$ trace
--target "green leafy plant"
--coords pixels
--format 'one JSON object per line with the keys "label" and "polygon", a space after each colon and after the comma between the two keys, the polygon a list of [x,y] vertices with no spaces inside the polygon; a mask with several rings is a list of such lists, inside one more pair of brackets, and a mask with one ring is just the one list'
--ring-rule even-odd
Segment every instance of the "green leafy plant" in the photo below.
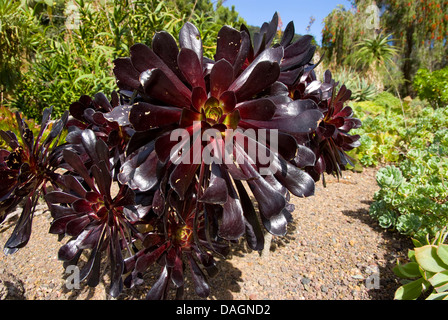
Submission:
{"label": "green leafy plant", "polygon": [[448,244],[444,243],[448,235],[445,227],[431,242],[426,237],[426,242],[422,243],[416,240],[413,240],[415,246],[414,250],[410,250],[408,254],[410,262],[404,264],[397,260],[397,264],[393,271],[398,277],[403,278],[405,283],[396,290],[394,298],[398,300],[414,300],[425,296],[427,300],[448,300]]}
{"label": "green leafy plant", "polygon": [[348,89],[352,91],[351,100],[356,101],[364,101],[371,100],[376,96],[377,92],[375,85],[371,84],[368,80],[351,68],[345,68],[345,67],[338,70],[335,74],[335,80],[339,82],[341,86],[343,83]]}
{"label": "green leafy plant", "polygon": [[361,144],[351,155],[359,160],[363,166],[376,166],[380,164],[392,163],[398,161],[401,153],[400,142],[405,133],[404,121],[402,115],[396,112],[389,106],[383,106],[375,102],[369,101],[353,103],[355,113],[359,116],[363,123],[362,127],[354,131],[361,136]]}
{"label": "green leafy plant", "polygon": [[128,55],[130,47],[136,43],[149,44],[157,31],[163,30],[177,36],[183,24],[188,21],[195,23],[203,36],[203,48],[205,57],[212,59],[216,48],[216,38],[220,28],[218,22],[232,26],[243,21],[236,12],[218,5],[215,10],[211,1],[205,0],[177,9],[176,1],[138,0],[132,1],[128,0],[94,1],[76,0],[68,1],[27,1],[15,15],[23,20],[25,8],[34,13],[36,22],[28,24],[33,26],[35,31],[33,39],[32,54],[29,59],[21,61],[23,68],[16,68],[21,80],[14,83],[14,93],[4,104],[20,110],[29,117],[39,119],[44,109],[52,105],[54,115],[61,115],[74,98],[84,94],[92,95],[99,91],[110,94],[116,86],[112,72],[109,67],[113,60],[121,56]]}
{"label": "green leafy plant", "polygon": [[[422,128],[422,126],[430,126],[430,124],[418,125],[411,131],[407,131],[408,135],[402,142],[403,149],[407,150],[398,164],[381,168],[377,173],[377,182],[380,188],[374,195],[375,201],[370,208],[370,215],[379,221],[380,225],[385,228],[393,228],[403,234],[412,236],[418,239],[423,239],[427,234],[434,235],[448,223],[447,205],[448,191],[446,184],[448,180],[448,130],[442,125],[438,128],[436,118],[445,120],[445,126],[447,121],[446,115],[441,112],[435,112],[430,119],[434,119],[431,127],[437,130],[433,133]],[[422,118],[422,123],[429,119]]]}
{"label": "green leafy plant", "polygon": [[19,1],[7,0],[0,0],[0,89],[1,94],[10,92],[14,87],[20,78],[23,57],[29,55],[33,40],[33,36],[34,26],[36,22],[31,11],[21,5]]}
{"label": "green leafy plant", "polygon": [[427,69],[419,69],[416,74],[414,78],[413,85],[415,91],[420,99],[426,99],[430,103],[433,108],[437,108],[444,107],[448,105],[448,67],[431,72]]}

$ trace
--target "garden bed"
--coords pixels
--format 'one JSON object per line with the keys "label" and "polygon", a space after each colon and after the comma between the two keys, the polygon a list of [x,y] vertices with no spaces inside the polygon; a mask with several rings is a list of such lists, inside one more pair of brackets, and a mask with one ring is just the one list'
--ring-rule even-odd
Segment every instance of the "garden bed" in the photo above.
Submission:
{"label": "garden bed", "polygon": [[[245,245],[235,246],[232,259],[219,261],[221,273],[211,280],[211,293],[209,299],[228,300],[265,299],[278,300],[295,299],[342,300],[384,300],[393,299],[395,291],[400,285],[399,280],[392,271],[398,258],[406,258],[408,250],[412,248],[411,240],[394,232],[387,231],[380,227],[377,222],[370,218],[368,211],[375,191],[379,189],[375,179],[376,169],[369,168],[360,173],[344,172],[343,177],[339,182],[333,176],[326,176],[327,187],[323,188],[321,182],[317,182],[315,195],[305,199],[293,198],[296,209],[293,213],[294,221],[288,225],[288,233],[284,238],[273,238],[269,259],[262,258],[257,252],[249,251]],[[0,255],[0,269],[15,275],[18,285],[23,285],[25,299],[49,299],[53,300],[80,299],[110,299],[103,284],[91,289],[82,282],[80,289],[67,290],[65,283],[66,275],[61,261],[57,261],[57,253],[61,244],[57,240],[57,236],[48,234],[50,222],[50,214],[47,210],[34,218],[32,238],[27,246],[11,256]],[[125,289],[118,299],[143,299],[149,287],[156,279],[158,269],[145,275],[146,283],[135,290]],[[2,225],[0,235],[0,243],[4,244],[13,230]],[[193,291],[191,286],[187,286],[185,299],[200,299]]]}

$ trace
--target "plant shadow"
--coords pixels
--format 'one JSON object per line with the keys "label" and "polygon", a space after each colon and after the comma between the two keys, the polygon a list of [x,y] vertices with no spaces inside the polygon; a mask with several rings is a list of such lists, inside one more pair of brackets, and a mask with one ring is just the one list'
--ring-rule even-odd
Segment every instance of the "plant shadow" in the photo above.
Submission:
{"label": "plant shadow", "polygon": [[[364,266],[368,271],[370,267],[369,286],[368,293],[372,300],[393,300],[395,292],[401,285],[400,280],[394,273],[393,269],[396,265],[397,259],[407,259],[408,250],[413,249],[413,244],[410,238],[400,234],[394,230],[388,230],[381,227],[378,222],[369,215],[368,209],[363,208],[356,210],[346,210],[341,212],[346,216],[357,219],[367,225],[381,236],[383,246],[386,250],[384,255],[377,255],[376,259],[378,263],[374,266]],[[374,201],[362,201],[362,203],[370,205]]]}
{"label": "plant shadow", "polygon": [[[241,291],[240,283],[242,282],[242,272],[230,263],[230,258],[226,259],[216,259],[217,266],[219,270],[218,274],[214,277],[207,277],[210,288],[210,295],[207,297],[200,297],[195,291],[193,279],[189,268],[185,268],[184,281],[185,279],[184,292],[182,300],[234,300],[232,293]],[[119,300],[144,300],[151,287],[157,280],[159,276],[161,268],[160,266],[154,265],[147,270],[143,277],[143,283],[131,288],[124,288],[123,292],[116,298]],[[176,291],[171,283],[171,286],[167,298],[169,300],[176,300]]]}

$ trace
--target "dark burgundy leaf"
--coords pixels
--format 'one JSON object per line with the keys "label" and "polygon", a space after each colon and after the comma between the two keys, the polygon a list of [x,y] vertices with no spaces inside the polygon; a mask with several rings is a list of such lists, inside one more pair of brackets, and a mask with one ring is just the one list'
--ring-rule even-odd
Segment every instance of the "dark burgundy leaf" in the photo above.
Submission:
{"label": "dark burgundy leaf", "polygon": [[190,164],[188,163],[179,163],[175,168],[171,174],[169,180],[171,186],[176,192],[179,196],[181,200],[183,200],[186,192],[195,177],[196,172],[200,165],[194,162]]}
{"label": "dark burgundy leaf", "polygon": [[129,114],[132,108],[132,105],[119,105],[111,110],[110,112],[106,113],[104,113],[104,117],[109,121],[113,121],[117,122],[120,126],[126,126],[130,125],[129,116]]}
{"label": "dark burgundy leaf", "polygon": [[197,55],[199,60],[202,65],[203,51],[202,42],[200,33],[198,29],[194,25],[189,22],[184,24],[179,33],[179,44],[181,48],[187,48],[193,50]]}
{"label": "dark burgundy leaf", "polygon": [[223,26],[218,33],[217,38],[217,44],[215,57],[215,61],[220,61],[218,60],[224,59],[228,61],[229,63],[233,65],[238,54],[241,46],[241,33],[237,30],[229,26]]}
{"label": "dark burgundy leaf", "polygon": [[161,216],[163,213],[165,209],[165,201],[164,196],[160,190],[161,189],[157,189],[154,195],[152,203],[152,208],[155,213],[159,216]]}
{"label": "dark burgundy leaf", "polygon": [[179,51],[176,41],[172,35],[165,31],[156,32],[153,38],[152,45],[152,49],[174,73],[178,76],[180,80],[183,80],[183,77],[178,67],[177,60],[178,55]]}
{"label": "dark burgundy leaf", "polygon": [[49,233],[56,234],[61,234],[65,233],[67,223],[76,218],[79,217],[77,214],[72,214],[68,215],[65,215],[52,221],[49,231]]}
{"label": "dark burgundy leaf", "polygon": [[293,21],[290,21],[287,25],[283,33],[282,40],[281,38],[280,45],[284,47],[288,46],[291,42],[295,34],[295,30]]}
{"label": "dark burgundy leaf", "polygon": [[19,249],[25,246],[28,242],[31,234],[32,220],[33,201],[31,198],[27,198],[24,207],[17,223],[13,231],[8,239],[5,244],[4,249],[4,254],[7,255],[15,253]]}
{"label": "dark burgundy leaf", "polygon": [[109,292],[112,297],[116,297],[120,294],[123,289],[123,283],[122,276],[124,268],[124,263],[121,251],[121,247],[119,239],[118,230],[114,227],[111,235],[111,239],[109,247],[110,249],[109,253],[111,272],[111,284]]}
{"label": "dark burgundy leaf", "polygon": [[285,48],[284,54],[284,58],[281,65],[282,70],[293,67],[299,67],[304,65],[308,63],[314,55],[315,47],[311,45],[311,40],[312,42],[313,37],[309,35],[304,35],[298,40],[289,46]]}
{"label": "dark burgundy leaf", "polygon": [[294,161],[297,167],[302,168],[306,167],[307,166],[312,166],[315,164],[316,158],[315,153],[309,148],[302,145],[297,145],[297,153],[294,159]]}
{"label": "dark burgundy leaf", "polygon": [[263,216],[261,216],[263,224],[267,231],[276,236],[283,236],[286,234],[287,230],[287,224],[288,222],[283,213],[284,209],[283,211],[269,219]]}
{"label": "dark burgundy leaf", "polygon": [[[250,54],[252,49],[251,44],[251,40],[248,32],[242,30],[241,35],[241,44],[237,55],[233,63],[234,71],[233,73],[235,78],[239,73],[243,66],[246,61],[246,59]],[[252,54],[253,56],[253,52],[252,50]]]}
{"label": "dark burgundy leaf", "polygon": [[314,194],[315,186],[314,181],[307,173],[281,158],[279,157],[278,159],[280,166],[275,174],[276,179],[284,186],[293,194],[299,197],[305,197],[310,196]]}
{"label": "dark burgundy leaf", "polygon": [[240,126],[257,129],[263,128],[268,129],[277,129],[284,132],[294,134],[306,133],[310,133],[314,131],[318,125],[318,121],[322,119],[323,115],[320,111],[312,109],[313,110],[308,110],[295,117],[277,117],[269,121],[257,121],[249,119],[244,119],[246,120],[240,122]]}
{"label": "dark burgundy leaf", "polygon": [[[191,103],[190,99],[191,95],[191,91],[187,89],[185,93],[176,88],[175,81],[173,83],[173,78],[169,78],[161,69],[154,68],[152,69],[148,69],[141,73],[139,80],[143,88],[145,94],[146,94],[169,105],[181,107],[189,107]],[[174,74],[173,77],[177,78]]]}
{"label": "dark burgundy leaf", "polygon": [[183,264],[183,262],[179,255],[176,255],[173,268],[172,271],[171,278],[175,286],[178,287],[178,288],[183,286],[184,284]]}
{"label": "dark burgundy leaf", "polygon": [[294,117],[299,115],[308,110],[313,110],[318,108],[317,104],[312,100],[308,99],[304,100],[296,100],[292,101],[287,104],[279,104],[275,113],[275,117]]}
{"label": "dark burgundy leaf", "polygon": [[90,224],[90,218],[87,216],[82,216],[71,220],[67,222],[66,227],[66,234],[72,236],[76,237],[77,236],[83,231],[86,226]]}
{"label": "dark burgundy leaf", "polygon": [[91,203],[87,201],[84,199],[78,199],[72,203],[72,207],[75,211],[77,213],[85,213],[92,212],[93,210],[91,206]]}
{"label": "dark burgundy leaf", "polygon": [[50,211],[53,218],[53,219],[57,219],[63,217],[67,215],[75,214],[75,211],[70,207],[65,207],[57,205],[51,204],[50,202],[49,207]]}
{"label": "dark burgundy leaf", "polygon": [[159,106],[143,102],[139,102],[134,104],[129,115],[129,119],[133,126],[137,131],[143,131],[148,130],[155,127],[161,127],[166,126],[173,123],[179,122],[181,117],[182,109],[178,108],[172,107]]}
{"label": "dark burgundy leaf", "polygon": [[145,254],[138,258],[136,262],[135,269],[138,272],[143,272],[159,258],[165,251],[168,247],[170,243],[166,243],[149,253]]}
{"label": "dark burgundy leaf", "polygon": [[51,203],[72,203],[80,198],[77,196],[60,191],[53,191],[48,193],[45,196],[46,201],[50,202]]}
{"label": "dark burgundy leaf", "polygon": [[69,190],[75,192],[77,196],[81,197],[81,198],[85,197],[86,193],[86,191],[79,181],[73,176],[69,175],[65,175],[63,178],[64,184]]}
{"label": "dark burgundy leaf", "polygon": [[69,112],[65,111],[59,120],[58,120],[54,123],[50,132],[47,136],[43,144],[45,146],[51,144],[62,132],[68,120]]}
{"label": "dark burgundy leaf", "polygon": [[244,213],[245,220],[246,230],[245,234],[247,243],[252,250],[261,251],[264,247],[264,234],[259,222],[258,216],[253,205],[253,203],[248,194],[241,181],[235,181],[235,182],[242,205]]}
{"label": "dark burgundy leaf", "polygon": [[71,261],[77,255],[80,250],[78,247],[78,245],[80,241],[79,239],[75,239],[70,241],[66,244],[61,247],[58,252],[58,259],[62,261]]}
{"label": "dark burgundy leaf", "polygon": [[213,67],[210,74],[210,90],[212,97],[219,98],[223,92],[227,91],[229,87],[232,83],[234,79],[233,68],[231,64],[226,60],[223,59],[216,62]]}
{"label": "dark burgundy leaf", "polygon": [[[249,180],[248,184],[257,201],[260,213],[268,219],[276,215],[284,208],[286,204],[284,196],[277,192],[266,180],[260,176],[255,180]],[[245,169],[255,172],[251,165],[246,164],[242,165],[244,171]]]}
{"label": "dark burgundy leaf", "polygon": [[[272,84],[277,80],[280,73],[280,69],[277,62],[267,61],[262,61],[255,66],[251,71],[251,73],[247,73],[243,72],[243,74],[235,80],[229,89],[235,92],[238,102],[240,102],[251,98],[255,94],[260,92],[268,87]],[[244,83],[241,83],[243,79]]]}
{"label": "dark burgundy leaf", "polygon": [[223,206],[222,218],[218,233],[220,237],[229,240],[234,240],[238,239],[243,235],[245,231],[244,214],[242,205],[240,200],[231,182],[230,178],[226,172],[222,172],[223,177],[226,181],[228,193],[226,202]]}
{"label": "dark burgundy leaf", "polygon": [[263,98],[247,101],[237,104],[236,109],[239,110],[242,119],[250,119],[254,120],[267,121],[271,119],[276,111],[276,106],[270,99]]}
{"label": "dark burgundy leaf", "polygon": [[156,173],[158,160],[157,154],[154,150],[154,142],[152,142],[142,147],[130,155],[122,166],[118,175],[118,179],[120,183],[128,185],[131,189],[138,189],[141,191],[147,191],[156,185],[158,181]]}
{"label": "dark burgundy leaf", "polygon": [[200,113],[204,105],[207,100],[207,94],[205,90],[203,88],[199,87],[195,87],[192,91],[192,96],[191,98],[193,107]]}
{"label": "dark burgundy leaf", "polygon": [[166,266],[164,266],[157,281],[153,285],[148,293],[146,297],[149,300],[160,300],[164,298],[165,296],[165,291],[166,293],[169,278],[168,271]]}
{"label": "dark burgundy leaf", "polygon": [[192,253],[186,253],[190,267],[194,285],[195,289],[195,291],[198,295],[199,296],[203,298],[207,297],[210,293],[210,287],[203,272],[202,271],[199,267],[191,254]]}
{"label": "dark burgundy leaf", "polygon": [[198,57],[196,53],[192,50],[187,48],[182,48],[178,56],[177,61],[179,68],[186,79],[194,89],[196,87],[200,87],[206,90],[202,69],[201,62]]}
{"label": "dark burgundy leaf", "polygon": [[[116,78],[118,86],[123,89],[128,89],[135,90],[139,88],[140,84],[139,80],[140,72],[136,70],[132,63],[130,58],[126,57],[127,58],[118,58],[113,61],[114,67],[113,71]],[[70,111],[73,116],[72,108]]]}
{"label": "dark burgundy leaf", "polygon": [[220,168],[214,162],[211,166],[210,178],[208,187],[205,189],[203,194],[199,201],[206,202],[206,203],[223,204],[227,201],[228,196],[226,183],[224,179],[222,178]]}
{"label": "dark burgundy leaf", "polygon": [[91,252],[89,258],[87,262],[81,270],[80,273],[80,280],[82,281],[88,277],[90,282],[90,273],[93,271],[91,283],[93,286],[95,282],[99,281],[96,279],[99,278],[98,265],[101,261],[101,245],[102,247],[104,237],[106,233],[106,225],[103,225],[100,237],[99,237],[97,242]]}
{"label": "dark burgundy leaf", "polygon": [[237,101],[235,93],[231,91],[224,91],[219,97],[219,102],[222,109],[224,113],[231,113],[235,108]]}
{"label": "dark burgundy leaf", "polygon": [[104,197],[104,200],[110,203],[111,201],[110,189],[111,187],[111,179],[110,172],[107,167],[106,169],[103,161],[98,166],[96,165],[92,166],[91,169],[92,172],[101,195]]}

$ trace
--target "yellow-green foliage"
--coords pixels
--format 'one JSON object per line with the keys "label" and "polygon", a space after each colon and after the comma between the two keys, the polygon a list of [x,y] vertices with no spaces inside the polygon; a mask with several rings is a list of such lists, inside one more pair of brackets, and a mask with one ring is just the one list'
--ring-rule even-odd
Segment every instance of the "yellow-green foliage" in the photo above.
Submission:
{"label": "yellow-green foliage", "polygon": [[188,5],[186,1],[168,0],[163,1],[153,0],[100,0],[88,1],[82,0],[64,1],[59,0],[46,2],[24,2],[24,5],[32,5],[41,24],[37,24],[32,43],[33,60],[23,60],[23,71],[19,81],[6,104],[20,110],[29,117],[40,119],[43,109],[53,106],[55,116],[61,115],[75,101],[82,95],[92,95],[100,91],[108,95],[117,88],[113,74],[113,60],[119,57],[128,56],[130,47],[136,43],[150,44],[155,33],[163,30],[172,34],[176,38],[183,24],[189,21],[197,26],[202,35],[205,56],[212,58],[215,51],[215,41],[220,25],[226,24],[238,27],[242,20],[235,11],[222,6],[219,2],[215,8],[210,0],[195,1]]}

